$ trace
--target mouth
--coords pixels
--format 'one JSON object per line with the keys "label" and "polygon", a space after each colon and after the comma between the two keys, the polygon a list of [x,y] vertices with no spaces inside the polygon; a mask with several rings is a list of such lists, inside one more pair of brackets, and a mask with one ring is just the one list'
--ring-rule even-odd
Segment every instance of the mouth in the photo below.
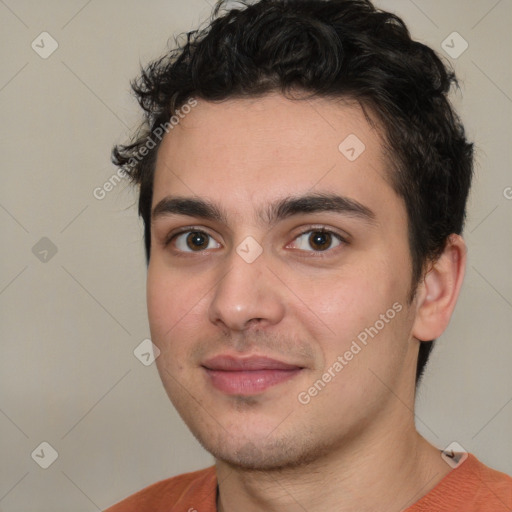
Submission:
{"label": "mouth", "polygon": [[265,357],[255,356],[240,358],[227,355],[221,355],[208,360],[202,365],[212,385],[217,389],[227,394],[248,396],[260,393],[271,387],[289,380],[296,376],[304,369],[300,366]]}

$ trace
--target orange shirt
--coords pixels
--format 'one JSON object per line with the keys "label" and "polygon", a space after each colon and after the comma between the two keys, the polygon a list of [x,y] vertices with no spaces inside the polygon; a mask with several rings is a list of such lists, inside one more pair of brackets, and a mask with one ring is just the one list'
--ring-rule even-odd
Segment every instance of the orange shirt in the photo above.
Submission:
{"label": "orange shirt", "polygon": [[[403,512],[512,512],[512,478],[488,467],[477,460],[473,455],[469,454],[468,458],[444,477],[430,492]],[[217,512],[216,505],[217,482],[215,466],[202,470],[177,476],[152,485],[110,508],[104,512]]]}

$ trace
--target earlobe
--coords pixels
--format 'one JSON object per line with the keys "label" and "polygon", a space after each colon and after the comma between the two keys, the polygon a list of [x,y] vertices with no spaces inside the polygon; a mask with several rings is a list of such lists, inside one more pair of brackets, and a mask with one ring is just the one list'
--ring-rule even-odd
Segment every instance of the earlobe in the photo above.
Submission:
{"label": "earlobe", "polygon": [[440,257],[432,264],[418,288],[416,296],[416,317],[413,325],[412,334],[415,338],[421,341],[429,341],[439,337],[448,325],[455,306],[464,277],[466,262],[466,244],[460,235],[452,234],[448,239],[444,250]]}

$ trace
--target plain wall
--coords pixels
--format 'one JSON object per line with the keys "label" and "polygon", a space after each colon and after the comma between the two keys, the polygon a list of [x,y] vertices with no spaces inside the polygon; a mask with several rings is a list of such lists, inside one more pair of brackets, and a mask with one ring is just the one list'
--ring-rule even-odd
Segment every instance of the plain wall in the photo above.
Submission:
{"label": "plain wall", "polygon": [[[172,35],[195,28],[212,10],[207,0],[97,1],[6,1],[0,3],[0,46],[3,55],[0,71],[1,152],[0,223],[2,238],[0,280],[1,337],[0,382],[0,512],[81,512],[101,510],[141,488],[165,477],[211,465],[214,459],[197,444],[167,398],[154,365],[144,367],[132,351],[149,335],[145,302],[145,269],[141,223],[136,216],[136,195],[124,179],[100,200],[93,193],[117,172],[108,157],[113,143],[125,141],[141,117],[128,82],[137,75],[140,65],[161,54]],[[454,440],[492,467],[512,474],[512,342],[512,186],[511,161],[512,77],[508,55],[512,44],[512,3],[508,0],[386,0],[378,4],[403,16],[415,38],[432,46],[453,65],[461,81],[461,91],[453,96],[477,150],[477,164],[465,235],[469,250],[469,263],[462,295],[449,328],[438,342],[417,398],[417,428],[440,449]],[[30,455],[45,441],[58,452],[58,459],[47,469],[42,469]],[[470,46],[457,58],[448,57],[441,43],[456,30]],[[46,30],[59,45],[56,51],[44,59],[31,47],[32,42],[43,56],[54,43],[41,33]],[[43,444],[44,458],[52,456]]]}

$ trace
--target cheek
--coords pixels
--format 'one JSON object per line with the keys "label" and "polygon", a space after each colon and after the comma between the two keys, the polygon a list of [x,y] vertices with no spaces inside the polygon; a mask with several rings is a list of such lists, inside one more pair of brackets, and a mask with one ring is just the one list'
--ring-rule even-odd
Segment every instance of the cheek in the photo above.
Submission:
{"label": "cheek", "polygon": [[203,272],[182,271],[176,272],[162,264],[155,262],[150,264],[148,269],[146,293],[147,297],[148,318],[153,343],[160,349],[164,356],[172,353],[173,357],[180,353],[182,357],[195,341],[205,336],[205,322],[208,318],[208,297],[214,281]]}
{"label": "cheek", "polygon": [[174,311],[174,303],[175,297],[169,293],[170,287],[166,280],[158,277],[158,273],[149,267],[147,281],[147,300],[148,316],[152,335],[155,339],[154,342],[158,341],[164,329],[172,324],[172,311]]}
{"label": "cheek", "polygon": [[[369,366],[377,368],[387,361],[390,367],[386,370],[388,374],[403,356],[408,344],[404,341],[407,337],[406,300],[409,282],[406,275],[393,274],[392,269],[385,261],[374,261],[369,265],[351,265],[322,283],[317,284],[309,290],[308,302],[322,323],[315,323],[311,333],[316,340],[322,340],[319,347],[323,354],[323,359],[328,367],[336,361],[338,356],[351,351],[358,354],[348,354],[350,361],[343,371],[343,375],[352,377],[348,381],[344,378],[337,379],[338,385],[350,387],[350,381],[358,381],[373,378],[368,371]],[[302,293],[307,294],[307,288],[303,288]],[[396,361],[388,356],[394,354]]]}
{"label": "cheek", "polygon": [[158,346],[164,343],[167,339],[172,338],[178,325],[182,322],[187,320],[187,314],[191,309],[193,305],[191,303],[194,297],[194,293],[189,286],[184,286],[181,280],[170,272],[163,269],[158,265],[150,263],[147,280],[147,298],[148,316],[151,332],[154,339],[154,343]]}
{"label": "cheek", "polygon": [[173,402],[179,394],[179,387],[177,383],[184,380],[183,372],[188,355],[189,345],[186,340],[186,336],[193,336],[191,320],[193,313],[189,304],[189,289],[179,284],[175,278],[171,278],[165,273],[157,272],[153,270],[148,270],[147,291],[147,297],[148,317],[152,341],[160,351],[159,357],[155,361],[162,380],[167,391]]}
{"label": "cheek", "polygon": [[327,280],[318,283],[312,287],[304,288],[302,292],[303,296],[308,297],[308,302],[313,305],[315,313],[321,318],[325,319],[326,325],[339,327],[344,326],[345,332],[350,326],[354,328],[375,320],[398,300],[402,298],[401,283],[382,270],[376,268],[376,264],[368,267],[347,266],[343,271],[330,276]]}

